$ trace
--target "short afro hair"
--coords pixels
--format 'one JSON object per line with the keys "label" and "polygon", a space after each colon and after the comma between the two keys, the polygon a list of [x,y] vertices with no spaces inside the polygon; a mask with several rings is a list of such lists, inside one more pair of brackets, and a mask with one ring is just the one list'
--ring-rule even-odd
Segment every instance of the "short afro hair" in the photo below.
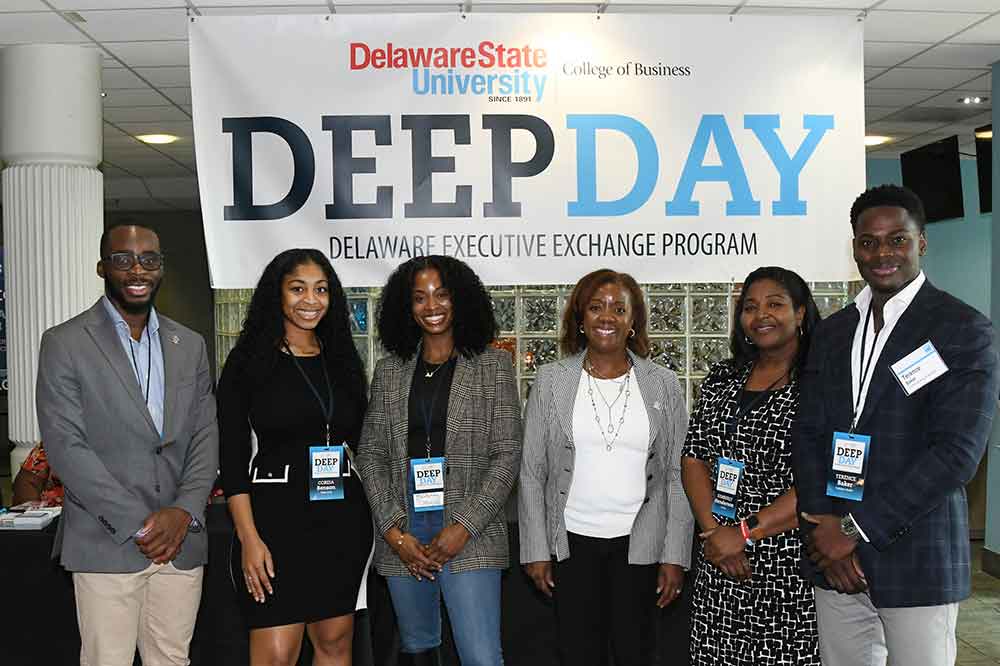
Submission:
{"label": "short afro hair", "polygon": [[491,298],[476,273],[465,263],[449,256],[429,255],[408,260],[397,268],[389,277],[380,297],[377,312],[377,323],[380,342],[386,350],[406,361],[413,357],[422,338],[422,332],[412,313],[412,290],[417,273],[429,269],[437,270],[442,284],[451,294],[453,310],[453,333],[455,349],[464,356],[469,357],[482,353],[496,337],[499,329],[495,317]]}
{"label": "short afro hair", "polygon": [[852,229],[856,229],[859,217],[867,210],[876,207],[885,206],[898,207],[906,210],[921,232],[925,230],[926,220],[926,213],[922,202],[917,194],[910,189],[903,186],[891,184],[886,184],[870,188],[861,194],[853,203],[850,213],[850,220]]}

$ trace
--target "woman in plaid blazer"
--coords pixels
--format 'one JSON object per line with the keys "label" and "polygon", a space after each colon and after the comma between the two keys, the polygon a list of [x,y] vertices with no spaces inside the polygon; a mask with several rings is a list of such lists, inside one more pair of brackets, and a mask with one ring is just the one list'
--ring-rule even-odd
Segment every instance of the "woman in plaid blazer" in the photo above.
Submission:
{"label": "woman in plaid blazer", "polygon": [[642,291],[631,276],[605,269],[583,276],[568,300],[563,321],[562,349],[569,356],[540,368],[526,407],[524,452],[519,489],[520,559],[538,589],[555,600],[560,659],[564,666],[600,665],[610,641],[616,666],[644,666],[652,662],[654,608],[670,604],[680,595],[684,570],[689,566],[694,520],[681,483],[680,457],[688,422],[683,392],[675,373],[648,360],[647,316]]}
{"label": "woman in plaid blazer", "polygon": [[503,507],[518,474],[521,450],[520,404],[510,354],[488,347],[497,332],[491,301],[478,276],[461,261],[445,256],[428,256],[407,261],[390,276],[378,306],[379,339],[391,354],[377,362],[357,460],[377,528],[375,566],[388,582],[401,633],[401,664],[438,664],[441,637],[440,598],[448,607],[457,649],[464,666],[496,666],[503,663],[500,636],[500,571],[508,566],[508,541]]}

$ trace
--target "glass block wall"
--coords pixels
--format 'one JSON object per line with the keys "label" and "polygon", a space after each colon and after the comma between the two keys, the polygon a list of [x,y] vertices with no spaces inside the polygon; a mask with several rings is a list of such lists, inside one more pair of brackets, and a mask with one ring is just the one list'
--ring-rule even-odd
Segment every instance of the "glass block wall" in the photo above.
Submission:
{"label": "glass block wall", "polygon": [[[690,407],[697,395],[698,385],[715,362],[728,356],[728,336],[731,329],[733,306],[741,285],[726,283],[696,283],[692,284],[643,284],[650,320],[649,329],[653,360],[675,370],[685,388]],[[522,397],[526,395],[538,366],[558,358],[561,313],[573,285],[541,285],[537,286],[494,286],[490,288],[501,332],[497,344],[513,352]],[[370,375],[374,367],[374,361],[383,354],[376,338],[374,320],[379,289],[347,289],[355,343]],[[217,368],[221,368],[239,333],[252,290],[215,290]],[[811,284],[820,313],[825,316],[843,307],[864,284],[854,282],[820,282]]]}

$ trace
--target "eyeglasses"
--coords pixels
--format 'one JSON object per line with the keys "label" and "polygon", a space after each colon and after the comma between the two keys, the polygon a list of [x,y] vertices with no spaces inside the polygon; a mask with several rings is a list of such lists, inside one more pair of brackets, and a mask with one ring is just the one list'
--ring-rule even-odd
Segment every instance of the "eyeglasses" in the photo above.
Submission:
{"label": "eyeglasses", "polygon": [[109,256],[101,258],[103,262],[109,262],[114,269],[121,271],[130,271],[137,263],[144,269],[148,271],[154,271],[159,269],[163,264],[165,258],[163,254],[155,252],[147,252],[137,255],[131,252],[113,252]]}

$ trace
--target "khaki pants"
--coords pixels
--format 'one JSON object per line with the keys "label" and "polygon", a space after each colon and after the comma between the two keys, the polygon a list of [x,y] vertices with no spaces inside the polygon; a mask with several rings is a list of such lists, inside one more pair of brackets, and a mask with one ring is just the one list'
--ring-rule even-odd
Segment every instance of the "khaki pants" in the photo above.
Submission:
{"label": "khaki pants", "polygon": [[131,666],[137,646],[144,666],[186,666],[190,663],[188,653],[201,597],[203,567],[180,571],[169,563],[165,565],[152,564],[142,572],[123,574],[91,573],[74,573],[73,578],[81,640],[81,666]]}
{"label": "khaki pants", "polygon": [[843,594],[814,587],[817,610],[821,659],[825,666],[953,666],[956,660],[957,646],[955,633],[959,604],[955,603],[933,606],[902,608],[875,608],[866,593]]}

